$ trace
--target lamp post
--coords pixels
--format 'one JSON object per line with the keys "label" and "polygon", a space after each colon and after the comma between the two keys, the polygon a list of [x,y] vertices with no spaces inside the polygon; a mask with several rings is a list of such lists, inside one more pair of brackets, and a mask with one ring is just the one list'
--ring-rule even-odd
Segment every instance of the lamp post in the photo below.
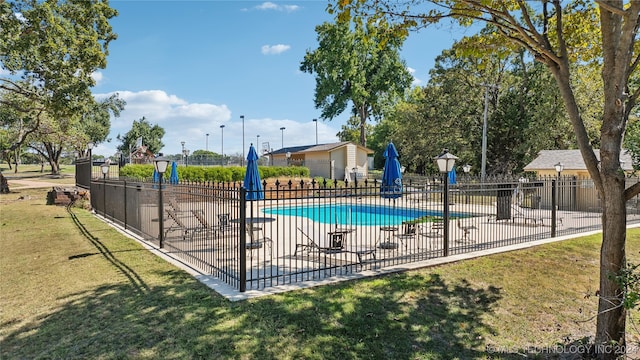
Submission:
{"label": "lamp post", "polygon": [[[471,167],[471,165],[470,164],[467,164],[463,165],[463,170],[467,179],[467,182],[469,182],[469,174]],[[466,192],[465,190],[465,204],[468,204],[469,202],[468,188]]]}
{"label": "lamp post", "polygon": [[290,164],[291,152],[288,152],[284,155],[286,155],[287,162],[287,166],[291,165]]}
{"label": "lamp post", "polygon": [[316,146],[318,143],[318,129],[317,124],[318,126],[318,120],[314,118],[313,121],[314,123],[315,121],[315,128],[316,142]]}
{"label": "lamp post", "polygon": [[205,150],[208,151],[208,141],[209,133],[206,133],[206,141]]}
{"label": "lamp post", "polygon": [[245,152],[245,125],[244,127],[245,121],[244,123],[245,118],[244,115],[241,115],[240,117],[242,121],[242,143],[243,155],[241,161],[241,166],[244,166]]}
{"label": "lamp post", "polygon": [[89,175],[88,179],[91,179],[93,174],[93,167],[92,154],[92,150],[94,146],[94,144],[93,142],[89,142],[87,145],[87,150],[89,162]]}
{"label": "lamp post", "polygon": [[259,141],[260,135],[258,135],[260,134],[256,135],[256,151],[259,151]]}
{"label": "lamp post", "polygon": [[156,158],[155,157],[154,162],[155,168],[159,175],[159,198],[158,207],[159,229],[159,247],[163,249],[164,239],[164,220],[163,197],[162,186],[163,174],[166,172],[169,162],[170,161],[162,156],[160,156]]}
{"label": "lamp post", "polygon": [[283,127],[282,127],[280,128],[281,132],[281,148],[284,148],[284,130],[287,128]]}
{"label": "lamp post", "polygon": [[103,176],[103,217],[107,218],[106,217],[106,177],[109,172],[110,164],[105,162],[101,165],[101,169]]}
{"label": "lamp post", "polygon": [[558,163],[554,165],[555,169],[557,173],[557,178],[559,179],[564,168],[564,165],[560,162],[558,162]]}
{"label": "lamp post", "polygon": [[448,174],[453,168],[458,157],[448,152],[448,149],[443,149],[443,152],[439,156],[434,159],[443,178],[444,182],[443,198],[444,202],[443,215],[443,232],[444,254],[445,257],[449,255],[449,205],[448,182]]}
{"label": "lamp post", "polygon": [[560,189],[561,189],[560,183],[561,179],[561,173],[564,169],[564,165],[560,162],[554,165],[554,166],[557,173],[557,184],[558,188],[557,195],[558,199],[557,200],[558,210],[560,207],[560,201],[562,197]]}
{"label": "lamp post", "polygon": [[224,129],[225,125],[223,124],[224,125],[220,125],[221,133],[221,152],[223,163],[224,165]]}

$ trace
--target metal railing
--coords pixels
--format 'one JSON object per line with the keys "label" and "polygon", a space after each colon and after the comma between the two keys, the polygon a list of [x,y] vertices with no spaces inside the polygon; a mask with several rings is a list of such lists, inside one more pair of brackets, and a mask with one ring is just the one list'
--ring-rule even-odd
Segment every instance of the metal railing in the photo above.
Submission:
{"label": "metal railing", "polygon": [[[158,247],[165,248],[169,254],[241,291],[266,288],[413,263],[433,258],[471,252],[601,229],[601,210],[596,191],[590,179],[516,179],[500,182],[481,183],[471,178],[449,185],[449,204],[443,204],[443,182],[431,180],[406,182],[398,198],[381,198],[379,181],[344,183],[291,180],[285,183],[263,182],[263,200],[245,200],[252,191],[243,188],[240,183],[193,183],[165,184],[95,177],[91,182],[91,203],[96,212]],[[628,202],[627,223],[640,222],[639,200],[635,198]],[[448,219],[443,218],[445,205],[449,208]]]}

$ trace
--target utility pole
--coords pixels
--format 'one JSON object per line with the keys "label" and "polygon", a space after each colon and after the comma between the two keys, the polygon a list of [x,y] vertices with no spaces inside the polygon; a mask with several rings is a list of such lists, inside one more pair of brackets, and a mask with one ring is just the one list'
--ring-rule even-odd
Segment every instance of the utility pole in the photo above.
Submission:
{"label": "utility pole", "polygon": [[488,102],[489,88],[498,88],[498,86],[494,84],[480,84],[485,87],[484,112],[483,121],[482,144],[481,174],[481,180],[483,183],[486,177],[487,145],[487,139],[488,117]]}

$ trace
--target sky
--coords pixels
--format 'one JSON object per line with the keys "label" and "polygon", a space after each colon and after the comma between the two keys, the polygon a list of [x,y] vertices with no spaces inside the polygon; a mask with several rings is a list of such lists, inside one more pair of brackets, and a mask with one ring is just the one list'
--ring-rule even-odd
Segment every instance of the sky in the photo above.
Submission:
{"label": "sky", "polygon": [[[315,50],[318,45],[315,26],[334,20],[326,11],[327,1],[210,1],[112,0],[109,4],[120,13],[110,22],[118,38],[110,43],[107,67],[94,73],[97,84],[92,91],[97,100],[116,93],[128,103],[120,116],[111,120],[110,142],[97,144],[92,153],[107,156],[115,154],[119,142],[116,137],[129,132],[134,121],[144,117],[153,125],[158,125],[165,129],[163,154],[181,154],[183,146],[190,151],[207,150],[229,155],[247,153],[250,144],[259,144],[258,151],[266,147],[276,150],[285,147],[314,144],[317,136],[320,144],[338,141],[337,134],[350,115],[350,107],[340,116],[330,121],[319,120],[320,110],[314,107],[315,76],[298,70],[306,52]],[[468,30],[446,26],[439,26],[411,34],[403,46],[401,57],[414,77],[414,85],[425,85],[435,58],[457,40],[468,34]],[[240,116],[244,116],[244,148],[243,143],[243,122]]]}

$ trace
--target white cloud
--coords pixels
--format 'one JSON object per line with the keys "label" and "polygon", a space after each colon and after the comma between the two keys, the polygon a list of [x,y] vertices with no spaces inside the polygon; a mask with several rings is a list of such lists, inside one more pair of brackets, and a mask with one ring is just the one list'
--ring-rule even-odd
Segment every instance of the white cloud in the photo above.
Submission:
{"label": "white cloud", "polygon": [[420,86],[423,82],[422,80],[418,78],[414,75],[416,71],[414,68],[408,67],[407,66],[407,71],[412,75],[413,79],[411,86]]}
{"label": "white cloud", "polygon": [[[118,134],[123,135],[131,129],[133,122],[145,117],[151,125],[158,125],[166,131],[162,140],[165,146],[161,151],[165,154],[179,154],[181,150],[181,142],[185,141],[185,148],[191,151],[207,149],[218,153],[222,152],[222,136],[224,135],[224,154],[242,154],[243,144],[242,134],[244,130],[244,146],[246,152],[250,144],[259,142],[258,148],[261,149],[263,143],[269,143],[270,148],[279,149],[284,139],[284,147],[315,144],[316,123],[309,120],[301,121],[289,119],[257,118],[245,117],[244,127],[238,115],[232,115],[232,111],[224,104],[194,103],[160,90],[148,90],[139,92],[123,91],[94,95],[98,100],[106,98],[116,93],[126,102],[125,108],[120,117],[111,119],[110,142],[97,145],[94,149],[95,154],[109,156],[115,154],[119,141],[115,138]],[[317,125],[319,143],[329,143],[338,141],[336,134],[340,129],[341,123],[319,121]],[[225,125],[223,134],[220,125]],[[285,127],[284,132],[279,129]]]}
{"label": "white cloud", "polygon": [[262,46],[261,50],[262,54],[267,55],[271,55],[283,53],[291,48],[289,45],[279,44],[275,45],[266,45]]}
{"label": "white cloud", "polygon": [[255,7],[256,9],[261,10],[274,10],[279,11],[292,12],[297,11],[300,7],[296,5],[279,5],[272,2],[265,2]]}
{"label": "white cloud", "polygon": [[103,78],[103,76],[102,72],[98,71],[91,73],[91,76],[94,80],[96,84],[97,85],[98,85],[102,82]]}

